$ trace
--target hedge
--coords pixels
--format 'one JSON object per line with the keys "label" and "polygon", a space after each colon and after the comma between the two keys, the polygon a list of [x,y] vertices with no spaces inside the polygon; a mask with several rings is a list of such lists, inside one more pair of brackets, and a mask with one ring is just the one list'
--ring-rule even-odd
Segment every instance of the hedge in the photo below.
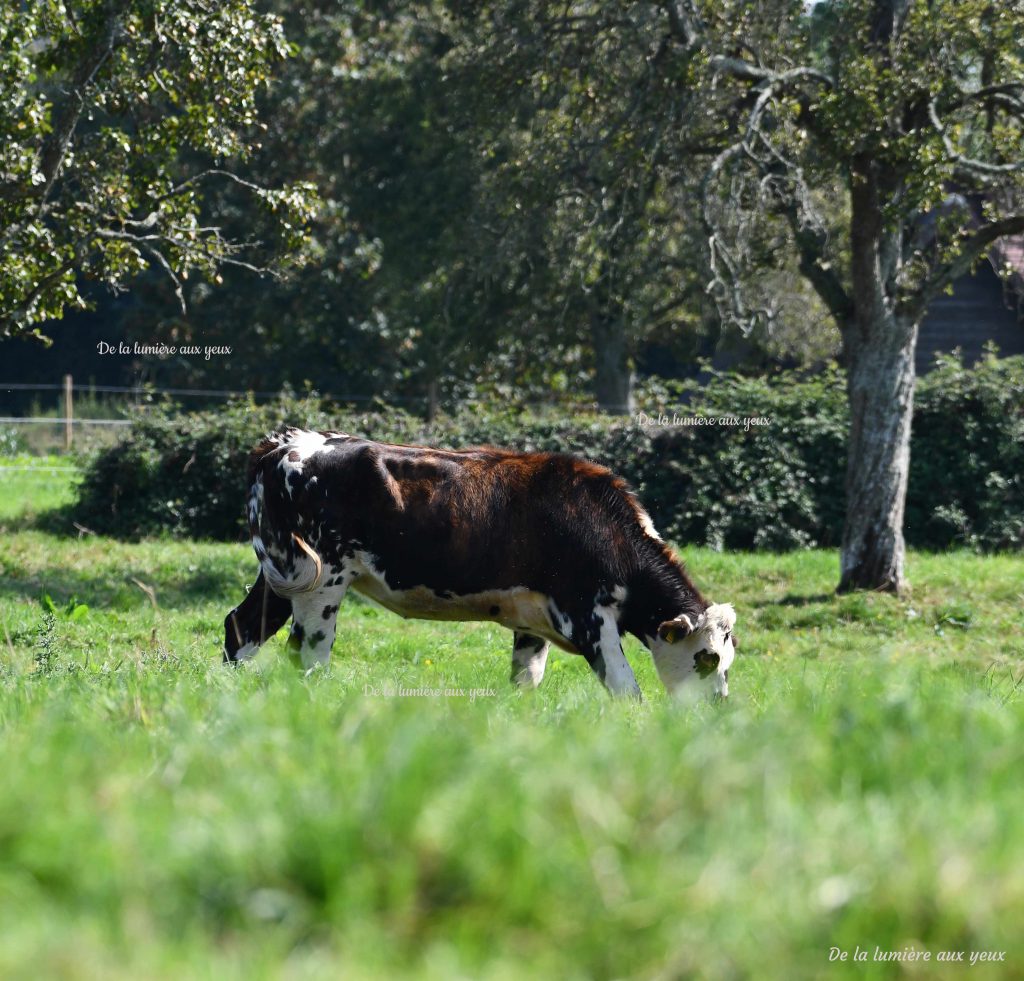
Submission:
{"label": "hedge", "polygon": [[[242,539],[245,462],[249,448],[266,432],[287,424],[336,429],[380,440],[454,446],[488,444],[521,449],[571,452],[601,462],[627,478],[639,493],[663,535],[674,540],[733,549],[780,549],[836,545],[841,533],[847,411],[843,373],[834,366],[814,376],[781,374],[764,379],[717,373],[705,387],[680,387],[672,404],[640,405],[643,414],[626,420],[572,412],[533,414],[515,410],[469,409],[431,423],[383,406],[364,412],[333,408],[314,398],[284,399],[264,406],[241,400],[218,410],[180,414],[172,407],[146,410],[119,445],[98,453],[88,465],[72,517],[95,531],[132,538],[161,532],[218,539]],[[950,358],[918,382],[906,519],[907,542],[921,548],[1017,549],[1024,546],[1024,359],[989,357],[969,371]],[[743,425],[750,418],[767,424]]]}

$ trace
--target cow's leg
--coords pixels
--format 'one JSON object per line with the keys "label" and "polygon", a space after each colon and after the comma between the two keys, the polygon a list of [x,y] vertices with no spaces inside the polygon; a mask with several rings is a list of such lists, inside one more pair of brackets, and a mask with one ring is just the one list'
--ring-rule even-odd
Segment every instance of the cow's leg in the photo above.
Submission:
{"label": "cow's leg", "polygon": [[332,645],[335,637],[337,613],[346,591],[347,582],[296,596],[292,598],[293,624],[288,643],[291,649],[301,660],[302,667],[307,670],[319,665],[325,666],[329,663]]}
{"label": "cow's leg", "polygon": [[233,663],[253,657],[263,643],[280,629],[292,614],[292,602],[277,595],[267,585],[261,570],[255,583],[245,599],[227,615],[224,622],[225,630],[224,661]]}
{"label": "cow's leg", "polygon": [[599,606],[585,617],[585,629],[575,629],[573,639],[594,672],[601,680],[612,695],[641,698],[641,693],[632,669],[622,650],[621,637],[613,611],[606,607]]}
{"label": "cow's leg", "polygon": [[523,689],[534,689],[539,685],[544,675],[549,645],[547,641],[534,635],[516,630],[514,637],[511,680]]}

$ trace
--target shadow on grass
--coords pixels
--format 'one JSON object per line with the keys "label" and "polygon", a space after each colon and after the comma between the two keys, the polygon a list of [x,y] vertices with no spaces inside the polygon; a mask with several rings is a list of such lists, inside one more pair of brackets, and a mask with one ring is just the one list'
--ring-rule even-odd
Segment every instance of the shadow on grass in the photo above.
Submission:
{"label": "shadow on grass", "polygon": [[81,537],[83,533],[76,524],[74,504],[67,504],[33,514],[26,518],[21,525],[22,529],[44,532],[58,537],[69,538],[76,538]]}
{"label": "shadow on grass", "polygon": [[78,570],[55,566],[41,569],[24,578],[14,579],[9,576],[0,581],[0,598],[16,598],[37,600],[47,593],[58,607],[74,597],[78,602],[101,608],[128,610],[153,602],[161,609],[186,610],[199,607],[214,601],[235,605],[245,597],[245,570],[216,563],[200,563],[193,569],[182,569],[180,574],[169,574],[163,570],[147,570],[134,564],[116,570]]}
{"label": "shadow on grass", "polygon": [[751,602],[749,605],[760,608],[767,607],[802,607],[814,604],[834,602],[839,597],[834,593],[817,593],[819,594],[801,595],[790,594],[778,599],[765,599]]}
{"label": "shadow on grass", "polygon": [[[72,598],[92,606],[128,610],[155,601],[159,608],[180,610],[198,607],[213,601],[235,604],[245,597],[245,584],[255,578],[255,557],[249,563],[239,563],[228,557],[207,558],[199,557],[178,563],[157,556],[149,564],[135,556],[130,559],[97,567],[73,568],[61,563],[60,555],[55,555],[49,563],[22,576],[14,578],[9,571],[0,581],[0,596],[37,600],[45,593],[59,606]],[[16,524],[16,529],[40,531],[64,539],[61,549],[74,549],[74,540],[80,540],[83,546],[94,540],[91,534],[75,526],[72,507],[66,506],[33,515]],[[140,540],[126,537],[118,541],[128,543]]]}
{"label": "shadow on grass", "polygon": [[[92,528],[87,521],[79,521],[80,514],[76,503],[69,503],[15,519],[9,519],[0,523],[0,527],[6,525],[8,530],[31,530],[43,532],[57,537],[75,539],[91,533],[113,538],[125,542],[137,542],[145,539],[147,535],[157,536],[172,533],[167,526],[155,521],[139,530],[137,520],[133,519],[133,532],[128,534],[106,524]],[[248,541],[240,512],[239,525],[237,537],[231,541],[241,542]]]}

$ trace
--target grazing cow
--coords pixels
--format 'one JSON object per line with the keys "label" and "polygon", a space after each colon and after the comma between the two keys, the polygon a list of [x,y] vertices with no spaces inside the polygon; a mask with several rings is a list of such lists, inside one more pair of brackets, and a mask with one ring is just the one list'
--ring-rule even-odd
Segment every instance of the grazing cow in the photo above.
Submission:
{"label": "grazing cow", "polygon": [[495,621],[513,630],[512,679],[523,688],[535,688],[543,677],[549,643],[581,656],[613,694],[639,696],[639,688],[621,646],[621,633],[633,633],[651,650],[659,676],[670,692],[692,677],[711,678],[715,693],[728,695],[728,669],[734,657],[732,606],[706,603],[623,480],[601,466],[563,454],[513,452],[486,447],[458,451],[379,443],[339,433],[291,429],[266,437],[250,454],[248,522],[261,571],[248,597],[226,617],[225,661],[237,662],[249,657],[292,616],[290,642],[307,668],[329,662],[339,605],[349,587],[406,618]]}

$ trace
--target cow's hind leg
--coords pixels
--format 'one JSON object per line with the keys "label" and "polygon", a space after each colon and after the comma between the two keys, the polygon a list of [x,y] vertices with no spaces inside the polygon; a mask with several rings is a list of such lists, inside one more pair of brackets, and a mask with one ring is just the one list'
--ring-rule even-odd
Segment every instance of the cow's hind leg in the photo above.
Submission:
{"label": "cow's hind leg", "polygon": [[277,595],[267,585],[261,570],[255,583],[245,599],[227,615],[224,622],[225,630],[224,661],[233,663],[253,657],[263,643],[280,629],[292,614],[292,602]]}
{"label": "cow's hind leg", "polygon": [[549,645],[547,641],[532,634],[516,631],[514,637],[511,680],[522,689],[534,689],[539,685],[544,675]]}
{"label": "cow's hind leg", "polygon": [[328,665],[336,630],[337,613],[346,591],[347,581],[309,593],[296,595],[292,600],[293,614],[293,624],[288,643],[293,653],[293,659],[297,655],[304,669],[308,670],[318,665]]}

